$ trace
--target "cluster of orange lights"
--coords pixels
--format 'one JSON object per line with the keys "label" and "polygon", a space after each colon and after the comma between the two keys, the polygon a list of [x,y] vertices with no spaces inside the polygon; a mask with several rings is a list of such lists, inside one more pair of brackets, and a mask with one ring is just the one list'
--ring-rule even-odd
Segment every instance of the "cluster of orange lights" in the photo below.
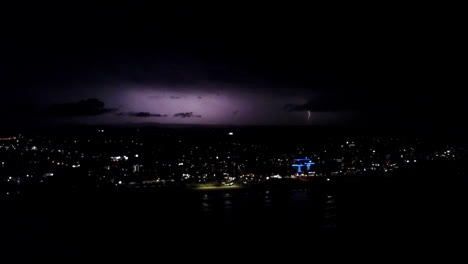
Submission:
{"label": "cluster of orange lights", "polygon": [[158,183],[161,181],[158,179],[156,180],[147,180],[143,181],[143,184],[149,184]]}
{"label": "cluster of orange lights", "polygon": [[7,137],[3,138],[0,138],[0,141],[3,141],[16,140],[16,137]]}

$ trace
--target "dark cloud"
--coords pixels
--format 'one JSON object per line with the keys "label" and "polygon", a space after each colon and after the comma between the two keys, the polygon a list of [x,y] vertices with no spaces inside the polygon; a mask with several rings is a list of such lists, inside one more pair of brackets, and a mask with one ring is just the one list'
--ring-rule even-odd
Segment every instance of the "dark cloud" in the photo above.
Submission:
{"label": "dark cloud", "polygon": [[357,111],[361,109],[364,103],[361,99],[359,100],[351,96],[343,94],[324,94],[308,100],[305,104],[286,104],[283,109],[290,112],[299,111],[329,112],[348,111]]}
{"label": "dark cloud", "polygon": [[[20,104],[14,106],[12,110],[17,114],[22,115],[29,115],[32,113],[33,113],[38,110],[36,105],[24,103],[20,103]],[[11,110],[11,107],[10,108]]]}
{"label": "dark cloud", "polygon": [[237,115],[239,112],[239,110],[236,110],[232,112],[233,115]]}
{"label": "dark cloud", "polygon": [[170,99],[180,99],[183,97],[177,96],[170,96]]}
{"label": "dark cloud", "polygon": [[199,115],[194,115],[193,112],[186,112],[182,113],[178,113],[174,114],[174,117],[187,118],[200,118],[203,116]]}
{"label": "dark cloud", "polygon": [[202,96],[199,96],[196,98],[201,99],[202,99]]}
{"label": "dark cloud", "polygon": [[155,99],[157,99],[162,98],[158,95],[150,95],[152,96],[148,96],[148,98]]}
{"label": "dark cloud", "polygon": [[91,99],[81,100],[75,103],[70,103],[54,104],[48,107],[44,112],[46,115],[60,117],[67,117],[90,116],[96,116],[112,112],[118,110],[111,108],[106,108],[104,103],[98,99],[94,98],[89,98]]}
{"label": "dark cloud", "polygon": [[146,112],[130,112],[126,114],[134,117],[140,117],[144,118],[151,117],[167,117],[167,115],[154,113]]}

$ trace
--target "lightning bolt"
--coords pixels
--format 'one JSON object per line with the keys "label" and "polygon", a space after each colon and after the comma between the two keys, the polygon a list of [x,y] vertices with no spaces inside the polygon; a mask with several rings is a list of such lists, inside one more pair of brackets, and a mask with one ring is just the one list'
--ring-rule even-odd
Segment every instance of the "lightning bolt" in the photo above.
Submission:
{"label": "lightning bolt", "polygon": [[308,118],[306,119],[310,120],[311,115],[311,111],[307,111],[308,113]]}

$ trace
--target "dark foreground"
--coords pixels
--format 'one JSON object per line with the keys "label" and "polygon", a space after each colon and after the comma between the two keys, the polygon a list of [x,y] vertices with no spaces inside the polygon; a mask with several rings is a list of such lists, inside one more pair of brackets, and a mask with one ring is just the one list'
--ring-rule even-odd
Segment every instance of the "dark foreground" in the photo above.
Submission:
{"label": "dark foreground", "polygon": [[45,256],[72,258],[99,256],[111,259],[124,257],[157,259],[163,256],[179,257],[192,255],[208,259],[212,254],[229,256],[234,255],[242,256],[250,253],[262,254],[263,250],[283,252],[289,250],[306,252],[312,243],[324,243],[330,247],[334,246],[336,233],[336,191],[332,184],[325,186],[306,185],[280,188],[276,187],[266,187],[226,191],[207,191],[171,190],[139,192],[127,191],[74,194],[55,192],[25,195],[2,201],[2,250],[14,258]]}
{"label": "dark foreground", "polygon": [[[193,191],[180,189],[144,192],[123,191],[83,193],[52,192],[26,195],[1,200],[2,214],[0,221],[2,228],[1,250],[3,258],[21,259],[26,258],[35,259],[39,256],[49,256],[66,260],[89,260],[98,257],[106,260],[143,259],[160,262],[165,256],[175,261],[182,259],[209,261],[258,259],[271,260],[282,257],[289,261],[299,261],[303,257],[316,258],[319,254],[329,259],[341,256],[344,248],[358,255],[368,256],[374,253],[381,257],[432,250],[457,249],[453,245],[465,236],[467,188],[466,165],[459,163],[433,166],[427,164],[392,175],[367,175],[339,177],[326,184],[280,185],[225,191]],[[337,207],[340,208],[340,229],[337,228]]]}

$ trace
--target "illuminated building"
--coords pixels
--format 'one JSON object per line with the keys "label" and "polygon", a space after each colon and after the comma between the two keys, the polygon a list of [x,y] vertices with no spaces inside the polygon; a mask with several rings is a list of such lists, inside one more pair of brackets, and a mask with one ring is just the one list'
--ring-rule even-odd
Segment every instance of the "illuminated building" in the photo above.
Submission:
{"label": "illuminated building", "polygon": [[316,163],[313,162],[309,159],[294,159],[294,163],[295,164],[291,165],[297,169],[297,175],[304,174],[305,171],[308,174],[312,172],[310,167]]}

